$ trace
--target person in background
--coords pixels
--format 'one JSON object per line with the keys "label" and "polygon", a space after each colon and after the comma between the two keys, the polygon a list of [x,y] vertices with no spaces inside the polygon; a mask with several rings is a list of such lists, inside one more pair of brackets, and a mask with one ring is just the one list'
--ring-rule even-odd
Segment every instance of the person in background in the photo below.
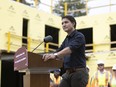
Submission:
{"label": "person in background", "polygon": [[53,73],[50,73],[50,81],[51,79],[50,83],[50,87],[58,87],[62,79],[62,77],[60,75],[60,69],[57,69],[56,71],[55,69]]}
{"label": "person in background", "polygon": [[112,78],[110,84],[111,87],[116,87],[116,64],[112,67],[113,73]]}
{"label": "person in background", "polygon": [[86,67],[85,49],[85,38],[83,34],[75,29],[76,27],[76,21],[74,17],[69,15],[67,15],[62,17],[62,26],[63,30],[67,33],[67,35],[64,40],[60,47],[55,53],[45,54],[44,54],[42,59],[45,61],[47,61],[51,59],[58,59],[56,60],[60,59],[63,60],[63,64],[64,68],[66,71],[62,76],[62,80],[59,86],[60,87],[86,87],[86,86],[88,82],[88,73]]}
{"label": "person in background", "polygon": [[98,65],[98,69],[96,73],[95,74],[95,83],[96,87],[108,87],[108,83],[110,78],[109,72],[108,71],[104,69],[104,61],[100,60],[98,60],[97,65]]}
{"label": "person in background", "polygon": [[90,79],[90,87],[96,87],[95,82],[95,75],[93,75]]}

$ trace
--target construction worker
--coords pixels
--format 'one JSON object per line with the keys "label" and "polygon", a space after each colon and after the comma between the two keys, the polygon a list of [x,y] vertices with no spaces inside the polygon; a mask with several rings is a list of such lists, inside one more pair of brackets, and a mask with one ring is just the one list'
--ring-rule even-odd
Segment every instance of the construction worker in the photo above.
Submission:
{"label": "construction worker", "polygon": [[109,77],[109,72],[104,69],[104,61],[100,60],[98,60],[97,65],[98,65],[98,69],[96,73],[95,74],[95,79],[94,77],[95,81],[95,86],[98,87],[108,87]]}
{"label": "construction worker", "polygon": [[50,83],[50,87],[58,87],[58,85],[59,85],[62,78],[60,75],[60,69],[56,69],[58,70],[54,70],[54,72],[50,74],[50,81],[51,79]]}
{"label": "construction worker", "polygon": [[95,84],[95,75],[93,75],[90,79],[90,87],[96,87]]}
{"label": "construction worker", "polygon": [[112,67],[113,73],[110,85],[112,87],[116,87],[116,64]]}

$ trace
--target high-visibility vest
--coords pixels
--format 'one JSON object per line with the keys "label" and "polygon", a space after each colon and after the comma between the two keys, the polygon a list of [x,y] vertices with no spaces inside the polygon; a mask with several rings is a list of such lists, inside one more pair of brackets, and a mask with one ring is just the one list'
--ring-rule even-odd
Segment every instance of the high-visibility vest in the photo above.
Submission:
{"label": "high-visibility vest", "polygon": [[112,78],[111,83],[111,87],[116,87],[116,78]]}
{"label": "high-visibility vest", "polygon": [[53,83],[58,84],[60,84],[62,77],[60,76],[56,79],[54,76],[54,74],[50,74],[50,77],[53,82]]}
{"label": "high-visibility vest", "polygon": [[90,87],[96,87],[95,84],[95,76],[92,76],[90,80]]}
{"label": "high-visibility vest", "polygon": [[89,77],[88,84],[87,83],[86,87],[90,87],[90,79]]}
{"label": "high-visibility vest", "polygon": [[98,86],[107,86],[108,85],[108,81],[109,77],[108,71],[106,71],[104,70],[102,74],[100,71],[97,71],[95,75],[96,83]]}

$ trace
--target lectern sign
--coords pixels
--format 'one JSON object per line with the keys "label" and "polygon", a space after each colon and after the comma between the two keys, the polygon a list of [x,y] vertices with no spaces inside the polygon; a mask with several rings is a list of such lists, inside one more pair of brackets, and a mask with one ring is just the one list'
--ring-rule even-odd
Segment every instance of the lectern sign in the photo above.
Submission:
{"label": "lectern sign", "polygon": [[14,59],[14,70],[16,71],[17,70],[24,69],[28,66],[28,62],[26,61],[28,61],[28,57],[26,48],[24,47],[20,47],[22,48],[19,48],[15,54]]}

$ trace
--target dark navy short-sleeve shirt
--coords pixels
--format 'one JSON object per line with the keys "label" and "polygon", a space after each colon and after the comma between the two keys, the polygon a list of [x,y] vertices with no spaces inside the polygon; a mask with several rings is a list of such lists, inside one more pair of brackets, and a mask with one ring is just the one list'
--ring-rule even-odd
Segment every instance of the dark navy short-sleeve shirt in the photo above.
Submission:
{"label": "dark navy short-sleeve shirt", "polygon": [[61,46],[57,51],[59,51],[65,48],[65,47],[69,47],[71,49],[72,53],[70,55],[66,55],[64,58],[64,68],[68,68],[81,67],[86,67],[86,63],[85,52],[85,39],[84,35],[80,32],[79,32],[76,30],[74,30],[68,37],[67,35]]}

